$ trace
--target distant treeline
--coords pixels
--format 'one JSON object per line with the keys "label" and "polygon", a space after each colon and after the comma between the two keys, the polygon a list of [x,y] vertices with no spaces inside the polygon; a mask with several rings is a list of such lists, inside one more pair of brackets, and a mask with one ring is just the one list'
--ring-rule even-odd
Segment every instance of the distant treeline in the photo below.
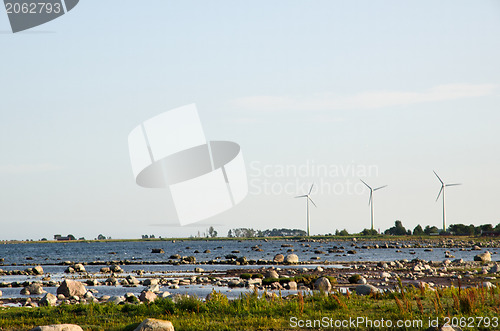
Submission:
{"label": "distant treeline", "polygon": [[[496,236],[500,236],[500,223],[495,226],[494,228],[492,224],[479,225],[479,226],[459,224],[450,225],[446,231],[441,230],[434,226],[430,226],[428,225],[423,229],[419,223],[412,231],[404,227],[401,221],[397,220],[394,226],[382,232],[387,235],[411,235],[415,236],[430,235],[436,235],[441,234],[462,236],[463,235],[475,235]],[[358,234],[362,235],[377,235],[378,231],[367,229],[365,229]],[[341,231],[337,230],[334,235],[345,236],[350,235],[345,229]]]}
{"label": "distant treeline", "polygon": [[[409,236],[438,235],[442,234],[459,236],[468,235],[500,236],[500,223],[494,228],[492,224],[488,224],[477,226],[472,225],[454,224],[449,226],[446,232],[435,227],[427,225],[424,229],[419,223],[413,230],[405,228],[400,220],[396,220],[394,226],[382,232],[386,235]],[[307,236],[306,231],[298,229],[288,229],[284,228],[280,229],[265,230],[263,231],[250,228],[238,228],[229,230],[227,236],[231,238],[273,237],[290,236]],[[375,230],[365,229],[359,233],[350,233],[345,229],[341,230],[336,230],[335,233],[327,233],[326,236],[347,236],[356,235],[360,236],[379,235],[378,231]]]}

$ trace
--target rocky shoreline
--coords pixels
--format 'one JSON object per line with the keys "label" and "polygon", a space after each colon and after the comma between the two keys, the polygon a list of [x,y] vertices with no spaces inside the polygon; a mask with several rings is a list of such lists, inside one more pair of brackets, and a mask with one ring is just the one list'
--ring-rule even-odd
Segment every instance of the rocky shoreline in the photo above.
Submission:
{"label": "rocky shoreline", "polygon": [[[445,259],[441,261],[425,261],[421,259],[371,262],[354,261],[350,262],[329,262],[313,268],[307,266],[319,262],[301,261],[296,254],[276,254],[272,261],[249,261],[244,257],[226,256],[226,260],[217,261],[217,264],[238,265],[249,265],[261,264],[256,268],[242,268],[219,271],[206,271],[199,265],[187,271],[195,274],[188,277],[173,277],[167,272],[149,272],[139,269],[125,275],[122,267],[125,263],[110,262],[101,268],[99,273],[88,273],[84,266],[93,264],[64,262],[66,277],[63,281],[54,281],[49,274],[45,274],[42,266],[31,267],[24,270],[0,270],[0,276],[34,276],[42,278],[35,281],[27,280],[23,282],[17,281],[0,283],[0,288],[19,288],[22,295],[46,295],[42,297],[16,298],[5,298],[1,304],[20,304],[24,306],[53,305],[92,302],[134,303],[154,301],[158,297],[176,297],[167,290],[196,285],[211,286],[215,289],[222,288],[240,288],[273,291],[287,290],[294,291],[330,290],[336,288],[345,292],[354,291],[359,294],[368,294],[375,291],[392,291],[400,280],[405,285],[424,286],[430,289],[449,286],[479,286],[490,287],[495,286],[500,270],[500,266],[492,261],[490,252],[478,252],[474,261],[464,261],[460,259]],[[124,294],[119,296],[98,295],[98,286],[107,286],[122,287]],[[172,256],[177,259],[172,263],[183,264],[212,265],[213,261],[198,262],[192,257]],[[44,291],[48,287],[57,287],[57,296]],[[141,287],[140,295],[128,292],[127,289]],[[478,250],[479,246],[471,246],[470,250]],[[86,287],[93,287],[87,291]],[[327,266],[334,263],[333,267]]]}

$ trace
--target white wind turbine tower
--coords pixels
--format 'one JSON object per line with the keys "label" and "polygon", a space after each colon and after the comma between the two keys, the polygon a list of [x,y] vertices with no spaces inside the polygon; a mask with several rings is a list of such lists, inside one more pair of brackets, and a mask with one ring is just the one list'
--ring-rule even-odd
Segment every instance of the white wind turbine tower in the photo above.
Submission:
{"label": "white wind turbine tower", "polygon": [[316,207],[317,207],[313,200],[310,197],[314,184],[312,184],[308,193],[308,194],[300,196],[296,196],[295,198],[306,198],[307,204],[307,236],[310,236],[310,225],[309,206],[309,201]]}
{"label": "white wind turbine tower", "polygon": [[462,184],[460,184],[454,183],[456,184],[445,184],[438,175],[435,171],[433,171],[436,176],[437,177],[441,184],[441,188],[437,197],[436,200],[437,202],[442,192],[443,208],[443,231],[446,231],[446,223],[445,204],[445,188],[449,186],[457,186]]}
{"label": "white wind turbine tower", "polygon": [[373,232],[374,228],[374,207],[373,196],[373,192],[374,192],[383,188],[387,187],[387,185],[382,186],[374,189],[367,184],[367,183],[360,179],[369,189],[370,191],[369,204],[371,207],[371,229]]}

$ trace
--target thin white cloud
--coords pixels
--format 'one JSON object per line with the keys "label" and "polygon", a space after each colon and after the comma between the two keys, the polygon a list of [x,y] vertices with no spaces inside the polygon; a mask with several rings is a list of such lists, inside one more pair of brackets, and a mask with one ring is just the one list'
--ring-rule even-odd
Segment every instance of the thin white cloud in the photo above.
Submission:
{"label": "thin white cloud", "polygon": [[63,168],[60,166],[48,163],[43,163],[39,164],[28,164],[12,165],[8,165],[0,166],[0,174],[26,174],[41,173],[59,170]]}
{"label": "thin white cloud", "polygon": [[338,110],[361,109],[374,109],[395,106],[403,106],[421,103],[445,101],[474,97],[478,97],[490,95],[498,88],[498,85],[490,84],[448,84],[436,86],[424,91],[420,92],[382,91],[369,91],[351,95],[338,95],[331,93],[318,94],[310,96],[299,96],[295,97],[283,96],[252,96],[235,99],[232,103],[234,107],[246,109],[268,111],[297,110]]}

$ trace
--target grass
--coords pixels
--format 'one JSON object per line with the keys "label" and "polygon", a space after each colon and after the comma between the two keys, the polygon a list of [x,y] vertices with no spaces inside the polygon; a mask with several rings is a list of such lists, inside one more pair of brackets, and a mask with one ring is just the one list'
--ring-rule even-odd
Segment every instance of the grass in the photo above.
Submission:
{"label": "grass", "polygon": [[176,330],[260,330],[264,329],[283,330],[291,330],[290,317],[306,320],[319,320],[326,317],[336,320],[360,317],[376,320],[382,317],[386,320],[421,319],[425,328],[429,318],[460,317],[492,317],[500,315],[500,289],[470,288],[452,287],[433,291],[424,287],[405,287],[400,283],[396,291],[378,295],[360,296],[353,294],[344,295],[334,291],[327,296],[317,293],[306,295],[300,294],[284,298],[277,294],[259,296],[256,291],[243,294],[236,300],[228,300],[226,296],[218,292],[213,291],[206,302],[196,297],[182,296],[175,300],[169,299],[160,299],[148,304],[91,304],[63,305],[55,307],[23,308],[1,308],[0,313],[0,330],[28,330],[38,325],[66,323],[78,324],[85,330],[132,330],[142,321],[147,318],[158,318],[172,321]]}

